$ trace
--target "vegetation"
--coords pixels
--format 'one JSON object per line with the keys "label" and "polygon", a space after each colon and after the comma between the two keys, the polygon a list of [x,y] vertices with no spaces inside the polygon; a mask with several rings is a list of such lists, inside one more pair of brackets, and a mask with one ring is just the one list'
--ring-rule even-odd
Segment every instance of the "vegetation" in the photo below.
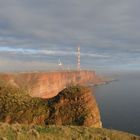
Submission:
{"label": "vegetation", "polygon": [[61,91],[58,95],[53,98],[49,99],[48,102],[48,103],[50,107],[54,104],[58,104],[56,103],[60,102],[60,98],[61,100],[65,100],[74,101],[78,99],[85,94],[91,93],[90,92],[89,88],[83,86],[77,85],[72,85],[70,86],[69,86]]}
{"label": "vegetation", "polygon": [[[51,107],[55,108],[56,107],[54,103],[58,103],[56,102],[61,101],[57,99],[64,99],[65,101],[69,98],[73,101],[77,101],[75,94],[76,95],[81,95],[88,91],[88,89],[83,87],[78,86],[74,86],[66,89],[61,92],[58,97],[51,100],[49,100],[49,105],[48,107],[48,102],[38,98],[31,98],[29,95],[29,91],[25,88],[20,88],[9,85],[2,81],[0,81],[0,122],[1,120],[0,127],[0,140],[45,140],[66,140],[64,139],[71,140],[140,140],[140,138],[134,135],[117,131],[104,129],[98,129],[90,127],[76,126],[55,126],[49,125],[45,126],[44,124],[44,120],[47,119],[50,113],[53,113]],[[71,109],[78,113],[77,109],[84,109],[84,104],[78,106],[76,103],[74,107],[70,104],[64,108],[62,107],[60,111],[61,115],[66,116],[67,114],[70,115],[68,111]],[[68,110],[65,109],[68,107]],[[38,124],[40,125],[35,125]]]}
{"label": "vegetation", "polygon": [[[54,125],[52,124],[59,125],[86,125],[85,120],[87,120],[89,115],[91,115],[91,108],[89,108],[89,104],[87,99],[86,98],[88,95],[88,93],[91,94],[90,90],[86,87],[81,86],[77,85],[72,85],[74,86],[70,86],[61,91],[58,95],[48,101],[49,104],[49,108],[50,112],[49,116],[45,121],[47,125]],[[91,125],[95,122],[91,122],[91,124],[89,125]],[[83,96],[86,95],[86,96],[84,99]],[[91,98],[91,95],[90,96]],[[96,107],[96,104],[95,105]],[[94,110],[94,107],[93,108]]]}
{"label": "vegetation", "polygon": [[140,137],[126,133],[121,132],[112,130],[103,129],[87,127],[69,126],[48,126],[46,127],[34,125],[24,125],[16,124],[8,125],[10,124],[1,123],[0,126],[0,139],[3,140],[44,140],[85,140],[140,140]]}
{"label": "vegetation", "polygon": [[64,98],[70,98],[68,99],[72,98],[72,99],[81,95],[82,95],[86,94],[90,92],[89,88],[85,87],[86,86],[76,85],[71,85],[69,86],[62,91],[61,91],[59,95]]}
{"label": "vegetation", "polygon": [[22,123],[33,123],[31,122],[38,123],[44,123],[44,120],[40,120],[41,122],[36,122],[39,121],[39,120],[35,120],[40,117],[44,117],[44,119],[47,117],[48,111],[46,102],[41,99],[37,98],[33,98],[29,96],[29,93],[27,89],[23,88],[24,89],[16,87],[15,87],[5,83],[6,82],[0,81],[0,121],[4,121],[10,123],[16,123],[14,122]]}

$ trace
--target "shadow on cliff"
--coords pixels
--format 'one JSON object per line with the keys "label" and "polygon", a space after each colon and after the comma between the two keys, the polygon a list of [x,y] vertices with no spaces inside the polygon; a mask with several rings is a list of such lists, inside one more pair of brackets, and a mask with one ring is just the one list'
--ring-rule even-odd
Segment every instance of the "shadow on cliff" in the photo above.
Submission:
{"label": "shadow on cliff", "polygon": [[48,119],[44,122],[46,122],[46,124],[65,125],[79,125],[90,126],[99,127],[103,126],[101,124],[99,110],[97,106],[96,102],[94,98],[91,94],[91,92],[89,89],[89,88],[82,86],[76,85],[74,86],[70,86],[67,88],[63,90],[55,97],[49,100],[48,99],[48,103],[50,108],[50,113]]}

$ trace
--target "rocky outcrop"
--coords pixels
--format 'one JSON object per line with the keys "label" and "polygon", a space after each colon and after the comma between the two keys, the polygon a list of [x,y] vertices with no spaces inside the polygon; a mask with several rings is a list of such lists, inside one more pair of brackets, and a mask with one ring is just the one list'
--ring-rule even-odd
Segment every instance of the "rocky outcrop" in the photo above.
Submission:
{"label": "rocky outcrop", "polygon": [[73,86],[68,88],[67,88],[62,91],[56,96],[53,98],[48,100],[50,107],[50,112],[49,116],[45,122],[46,122],[46,124],[65,125],[82,125],[87,126],[102,127],[102,123],[101,123],[99,110],[96,102],[94,97],[92,96],[91,92],[88,88],[81,86]]}
{"label": "rocky outcrop", "polygon": [[61,91],[69,85],[72,84],[85,84],[87,83],[98,84],[103,82],[103,79],[100,77],[96,75],[94,71],[88,71],[84,70],[86,71],[64,71],[46,72],[38,72],[32,73],[34,72],[28,73],[22,73],[0,74],[0,80],[4,80],[13,85],[17,87],[25,87],[31,89],[31,94],[29,94],[33,97],[50,98],[55,96]]}

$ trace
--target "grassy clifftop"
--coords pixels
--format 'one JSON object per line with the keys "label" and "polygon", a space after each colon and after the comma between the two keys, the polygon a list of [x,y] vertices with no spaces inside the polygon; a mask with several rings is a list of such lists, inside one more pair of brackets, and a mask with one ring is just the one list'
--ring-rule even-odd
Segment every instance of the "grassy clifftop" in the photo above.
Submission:
{"label": "grassy clifftop", "polygon": [[112,130],[103,129],[99,128],[86,127],[80,126],[82,127],[76,126],[46,126],[46,127],[34,125],[24,125],[16,124],[8,125],[10,124],[1,123],[0,126],[0,139],[3,140],[67,140],[65,139],[70,140],[140,140],[140,137],[126,133],[118,131]]}

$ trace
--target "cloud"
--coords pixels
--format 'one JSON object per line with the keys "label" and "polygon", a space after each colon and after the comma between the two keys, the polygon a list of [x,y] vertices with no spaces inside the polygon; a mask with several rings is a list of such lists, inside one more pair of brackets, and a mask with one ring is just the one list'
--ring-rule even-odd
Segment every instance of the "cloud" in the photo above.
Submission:
{"label": "cloud", "polygon": [[10,72],[25,71],[36,71],[40,70],[38,71],[42,70],[40,71],[47,70],[58,70],[59,68],[56,63],[43,62],[38,60],[34,61],[28,60],[30,61],[22,61],[17,59],[15,60],[14,61],[8,58],[6,58],[0,57],[0,72]]}
{"label": "cloud", "polygon": [[[66,59],[75,55],[76,46],[80,44],[81,48],[81,54],[84,59],[83,62],[86,62],[85,67],[90,67],[93,63],[93,68],[97,66],[106,66],[113,67],[117,64],[121,67],[126,66],[131,63],[134,58],[137,64],[139,64],[138,60],[140,57],[138,54],[140,51],[140,27],[139,8],[140,0],[85,0],[61,0],[57,1],[49,0],[11,0],[5,0],[0,2],[0,49],[2,53],[2,49],[8,47],[8,50],[2,55],[3,59],[10,58],[11,61],[17,59],[20,61],[24,61],[28,59],[33,61],[37,61],[41,63],[41,59],[45,62],[44,57],[51,62],[51,59],[57,59],[57,56]],[[49,57],[44,56],[49,54]],[[0,63],[2,60],[0,58]],[[73,60],[71,57],[71,61]]]}
{"label": "cloud", "polygon": [[[69,56],[67,55],[72,56],[76,56],[77,54],[76,50],[74,53],[74,51],[70,51],[54,50],[46,50],[48,49],[43,50],[39,49],[41,50],[31,49],[16,48],[2,47],[0,49],[0,53],[7,54],[5,53],[10,54],[15,54],[13,55],[17,54],[22,55],[22,54],[27,55],[41,55],[39,56],[43,55],[62,56]],[[80,55],[85,57],[86,55],[86,57],[101,58],[107,58],[111,57],[107,55],[103,55],[95,53],[81,53]]]}

